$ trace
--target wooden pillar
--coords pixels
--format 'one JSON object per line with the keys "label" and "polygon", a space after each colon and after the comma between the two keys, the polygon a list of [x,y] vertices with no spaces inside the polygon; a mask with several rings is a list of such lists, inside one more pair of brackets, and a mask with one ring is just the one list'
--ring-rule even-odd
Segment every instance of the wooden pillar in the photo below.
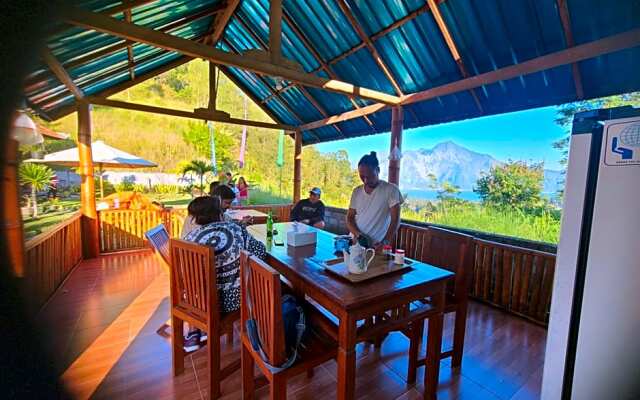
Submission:
{"label": "wooden pillar", "polygon": [[293,202],[296,203],[300,200],[301,190],[301,173],[302,151],[302,132],[297,130],[294,134],[295,141],[294,154],[294,169]]}
{"label": "wooden pillar", "polygon": [[208,110],[215,110],[217,102],[216,103],[217,97],[217,81],[216,66],[213,62],[209,62],[209,95]]}
{"label": "wooden pillar", "polygon": [[16,277],[24,277],[25,273],[24,250],[24,242],[22,220],[19,202],[18,167],[18,150],[19,146],[18,142],[12,139],[8,139],[4,151],[5,163],[2,173],[2,206],[0,213],[2,220],[1,228],[3,231],[2,237],[6,238],[0,246],[5,247],[2,253],[9,255],[9,264],[12,269],[12,274]]}
{"label": "wooden pillar", "polygon": [[269,49],[271,62],[275,64],[279,63],[281,58],[281,33],[282,11],[282,0],[271,0],[270,3],[269,18],[270,16],[269,25]]}
{"label": "wooden pillar", "polygon": [[[403,109],[399,106],[392,108],[391,134],[390,147],[390,155],[392,154],[396,146],[401,152],[402,146],[403,114]],[[399,186],[400,170],[400,160],[390,159],[389,164],[388,177],[388,181]]]}
{"label": "wooden pillar", "polygon": [[82,232],[83,254],[84,258],[93,258],[98,256],[100,251],[99,240],[99,232],[98,217],[96,207],[95,192],[94,171],[91,146],[92,138],[91,109],[91,105],[84,101],[79,101],[77,110],[78,118],[78,138],[79,166],[78,170],[81,180],[81,201],[82,223]]}

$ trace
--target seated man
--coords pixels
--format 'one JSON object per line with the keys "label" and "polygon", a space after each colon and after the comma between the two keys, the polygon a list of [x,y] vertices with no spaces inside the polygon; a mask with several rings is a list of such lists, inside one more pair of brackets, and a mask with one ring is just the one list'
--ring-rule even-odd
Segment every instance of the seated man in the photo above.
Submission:
{"label": "seated man", "polygon": [[325,227],[324,219],[325,207],[323,203],[320,199],[321,191],[319,188],[315,187],[309,192],[309,198],[299,201],[294,207],[291,212],[291,221],[301,222],[321,229]]}

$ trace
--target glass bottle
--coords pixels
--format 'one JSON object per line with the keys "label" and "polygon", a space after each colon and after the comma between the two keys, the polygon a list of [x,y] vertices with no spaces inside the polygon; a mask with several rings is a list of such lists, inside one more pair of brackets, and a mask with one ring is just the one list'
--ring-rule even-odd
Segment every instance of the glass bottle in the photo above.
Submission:
{"label": "glass bottle", "polygon": [[272,211],[270,210],[269,209],[266,224],[266,232],[267,238],[272,238],[273,236],[273,220]]}

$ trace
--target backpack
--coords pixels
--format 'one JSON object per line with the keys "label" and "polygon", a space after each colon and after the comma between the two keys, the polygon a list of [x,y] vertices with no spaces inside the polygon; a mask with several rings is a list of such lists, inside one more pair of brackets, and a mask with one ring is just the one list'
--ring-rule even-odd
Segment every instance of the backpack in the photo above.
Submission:
{"label": "backpack", "polygon": [[288,294],[283,296],[281,301],[282,305],[282,317],[284,326],[285,344],[287,351],[291,351],[290,355],[286,361],[280,366],[274,366],[267,361],[268,358],[262,349],[260,336],[257,324],[253,316],[250,297],[246,292],[246,301],[249,317],[245,323],[246,330],[253,349],[259,354],[265,365],[271,372],[276,373],[285,370],[293,365],[297,357],[298,349],[301,343],[306,328],[304,311],[294,296]]}

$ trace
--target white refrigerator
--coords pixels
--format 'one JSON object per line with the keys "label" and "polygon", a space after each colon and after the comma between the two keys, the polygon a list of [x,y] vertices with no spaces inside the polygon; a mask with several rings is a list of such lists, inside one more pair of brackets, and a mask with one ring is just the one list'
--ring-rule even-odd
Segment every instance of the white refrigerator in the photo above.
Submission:
{"label": "white refrigerator", "polygon": [[545,400],[573,399],[577,400],[628,399],[640,399],[640,110],[629,107],[581,112],[574,117],[566,179],[561,234],[558,250],[550,313],[541,396]]}

